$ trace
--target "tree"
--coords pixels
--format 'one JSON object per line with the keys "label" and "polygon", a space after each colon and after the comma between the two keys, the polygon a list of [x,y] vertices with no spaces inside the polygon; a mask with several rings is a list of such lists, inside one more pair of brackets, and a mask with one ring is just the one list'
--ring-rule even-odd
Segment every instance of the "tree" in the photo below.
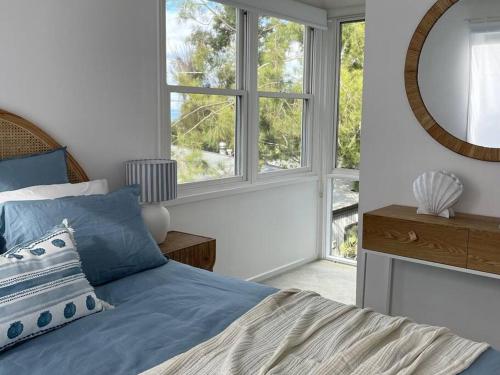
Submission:
{"label": "tree", "polygon": [[[298,93],[303,92],[304,37],[305,29],[302,25],[270,17],[265,17],[260,19],[258,32],[259,36],[258,85],[259,91]],[[261,168],[266,162],[283,169],[301,167],[302,121],[303,101],[290,99],[261,98],[259,102],[260,119],[259,124],[259,163]]]}
{"label": "tree", "polygon": [[[234,8],[210,3],[206,1],[176,0],[174,4],[178,10],[178,21],[180,26],[190,22],[195,24],[191,34],[185,41],[185,49],[176,52],[175,62],[168,68],[173,81],[182,86],[231,88],[235,87],[236,73],[235,75],[236,12]],[[189,182],[201,176],[219,177],[230,173],[226,165],[214,166],[203,160],[203,151],[217,153],[222,141],[230,151],[235,149],[235,133],[234,129],[236,106],[236,99],[232,97],[213,95],[189,94],[175,94],[180,108],[180,115],[172,121],[172,133],[173,157],[179,162],[179,182]]]}
{"label": "tree", "polygon": [[[175,61],[169,61],[169,79],[182,86],[229,88],[236,88],[236,56],[237,14],[234,8],[205,0],[167,0],[176,10],[178,25],[171,25],[166,27],[187,27],[192,32],[184,41],[182,48],[175,52]],[[172,120],[172,135],[173,157],[179,161],[179,182],[187,182],[203,178],[210,178],[234,175],[234,163],[222,162],[218,165],[205,161],[206,153],[218,153],[222,143],[228,151],[226,156],[233,157],[236,146],[235,128],[237,99],[229,96],[192,94],[173,94],[172,101],[179,110]],[[259,47],[258,54],[258,89],[262,91],[299,93],[303,91],[304,38],[305,26],[271,17],[260,17],[258,28]],[[297,99],[261,98],[259,102],[259,166],[269,164],[276,168],[293,168],[301,166],[303,100]],[[342,113],[339,131],[339,160],[343,167],[348,168],[359,164],[359,127],[361,116],[361,95],[356,92],[362,85],[363,50],[361,29],[354,27],[345,29],[343,36],[343,62],[341,71],[342,87],[341,103]]]}
{"label": "tree", "polygon": [[339,250],[341,256],[348,259],[356,259],[358,246],[358,226],[356,225],[349,229],[345,235],[345,241],[340,245]]}
{"label": "tree", "polygon": [[360,135],[362,115],[362,102],[364,59],[365,22],[351,22],[342,25],[342,42],[340,76],[339,109],[337,164],[338,168],[359,169],[360,153]]}

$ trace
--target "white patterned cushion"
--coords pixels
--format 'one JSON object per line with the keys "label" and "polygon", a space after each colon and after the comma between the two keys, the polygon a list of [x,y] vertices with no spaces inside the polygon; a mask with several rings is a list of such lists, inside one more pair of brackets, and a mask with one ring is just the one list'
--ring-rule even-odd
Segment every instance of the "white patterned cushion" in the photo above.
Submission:
{"label": "white patterned cushion", "polygon": [[63,225],[54,229],[38,240],[15,247],[0,256],[0,351],[5,349],[17,343],[57,328],[72,321],[103,310],[103,306],[82,271],[79,256],[76,250],[71,229]]}

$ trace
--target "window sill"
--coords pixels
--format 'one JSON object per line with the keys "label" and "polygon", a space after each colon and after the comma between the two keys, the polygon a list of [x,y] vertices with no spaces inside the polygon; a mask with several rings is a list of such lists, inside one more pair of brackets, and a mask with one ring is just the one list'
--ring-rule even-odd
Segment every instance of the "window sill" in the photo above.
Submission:
{"label": "window sill", "polygon": [[308,173],[297,176],[284,177],[279,179],[268,179],[264,181],[259,181],[253,184],[246,182],[242,182],[234,184],[228,184],[218,185],[215,190],[191,191],[188,193],[181,193],[181,196],[174,200],[165,203],[165,207],[171,207],[207,200],[225,197],[270,189],[304,183],[315,182],[319,180],[319,177],[313,173]]}

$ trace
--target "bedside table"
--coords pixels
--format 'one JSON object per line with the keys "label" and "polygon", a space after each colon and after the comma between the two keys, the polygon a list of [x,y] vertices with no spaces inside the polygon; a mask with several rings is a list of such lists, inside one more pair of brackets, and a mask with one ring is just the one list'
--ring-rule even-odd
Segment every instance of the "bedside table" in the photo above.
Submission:
{"label": "bedside table", "polygon": [[216,240],[211,238],[191,234],[175,231],[170,231],[165,242],[159,245],[160,248],[163,254],[175,261],[195,267],[213,272],[213,268],[215,264],[216,256]]}

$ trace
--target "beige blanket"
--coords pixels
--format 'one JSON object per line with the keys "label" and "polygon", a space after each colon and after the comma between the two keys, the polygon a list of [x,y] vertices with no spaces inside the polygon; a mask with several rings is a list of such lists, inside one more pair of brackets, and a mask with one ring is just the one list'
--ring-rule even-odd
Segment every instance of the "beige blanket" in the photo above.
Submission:
{"label": "beige blanket", "polygon": [[448,329],[416,324],[405,318],[391,317],[334,302],[321,297],[315,293],[295,290],[280,291],[269,297],[232,324],[219,335],[156,367],[143,373],[145,375],[260,374],[306,375],[311,374],[356,375],[398,374],[447,375],[457,374],[469,367],[488,346],[461,338],[451,333]]}

